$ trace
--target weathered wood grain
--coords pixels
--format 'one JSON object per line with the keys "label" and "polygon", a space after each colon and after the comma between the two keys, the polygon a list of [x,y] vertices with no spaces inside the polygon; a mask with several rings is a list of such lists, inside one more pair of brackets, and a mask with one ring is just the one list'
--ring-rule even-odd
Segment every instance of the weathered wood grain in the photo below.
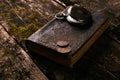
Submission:
{"label": "weathered wood grain", "polygon": [[120,1],[118,0],[59,0],[61,1],[68,5],[71,5],[68,3],[78,4],[84,7],[93,12],[99,11],[97,12],[102,11],[108,11],[108,13],[110,9],[112,12],[110,12],[116,15],[119,15],[120,13],[119,14],[120,7],[119,3],[120,5]]}
{"label": "weathered wood grain", "polygon": [[53,18],[53,17],[55,14],[56,13],[63,9],[63,7],[55,2],[53,1],[55,0],[22,0],[20,1],[24,3],[24,4],[28,5],[30,9],[35,11],[39,13],[41,16],[41,18],[46,19],[48,21]]}
{"label": "weathered wood grain", "polygon": [[[36,66],[32,61],[24,50],[14,41],[12,37],[13,37],[19,42],[26,40],[24,39],[26,38],[36,30],[42,26],[53,17],[55,13],[59,12],[62,8],[61,6],[57,4],[53,1],[46,0],[34,1],[28,0],[27,2],[24,0],[1,0],[0,3],[0,24],[3,27],[0,26],[0,41],[0,79],[3,80],[17,80],[15,79],[22,80],[47,80],[47,79],[44,75]],[[11,36],[7,34],[2,27],[5,28],[8,33],[12,35]],[[13,43],[9,43],[9,41],[11,42]],[[37,8],[37,9],[35,8],[36,6]],[[5,38],[6,40],[3,39]],[[32,3],[32,7],[31,5]]]}
{"label": "weathered wood grain", "polygon": [[[44,57],[38,57],[38,56],[35,58],[34,59],[35,62],[37,58],[38,59],[36,63],[39,65],[43,65],[41,66],[43,67],[39,66],[49,77],[52,80],[93,80],[93,79],[98,80],[119,80],[119,63],[120,59],[119,54],[119,44],[111,40],[109,39],[111,38],[104,38],[106,37],[105,34],[103,38],[103,35],[97,42],[92,49],[91,48],[89,52],[86,52],[91,55],[86,56],[85,54],[84,59],[81,59],[76,66],[77,68],[74,73],[69,71],[66,74],[66,69],[62,68],[61,70],[61,66],[58,65],[50,61],[46,60],[44,60]],[[30,0],[0,0],[0,15],[2,16],[2,20],[4,19],[10,25],[8,29],[7,29],[12,35],[12,36],[14,35],[18,42],[24,41],[30,35],[50,20],[51,17],[52,20],[53,13],[52,16],[48,17],[49,15],[43,17],[47,17],[44,19],[40,14],[38,15],[32,8],[32,12],[28,5],[33,3],[29,3],[31,2],[35,2],[35,6],[42,5],[38,3],[37,2],[44,1],[42,2],[48,1],[48,3],[52,1],[50,0],[36,0],[38,1]],[[113,17],[111,18],[111,22],[116,28],[118,24],[119,26],[119,20],[115,18],[120,18],[119,15],[120,8],[119,7],[119,0],[68,0],[82,5],[91,10],[96,11],[93,9],[98,9],[98,6],[100,9],[101,4],[100,6],[101,3],[106,4],[110,3],[109,4],[107,9],[105,5],[102,5],[103,6],[102,9],[98,10],[98,11],[104,10],[105,7],[106,13],[107,15]],[[96,65],[96,63],[102,63],[100,64],[104,67],[102,68]],[[119,27],[115,29],[112,28],[110,29],[113,29],[112,32],[114,31],[114,32],[118,31]],[[45,7],[47,9],[52,13],[53,10],[49,9],[49,7]],[[61,9],[57,8],[57,12],[61,11]],[[20,19],[19,20],[20,16],[24,22],[24,24]],[[92,58],[94,62],[95,61],[97,62],[93,63],[91,62]],[[39,7],[40,9],[44,9],[44,7],[42,8],[43,7]],[[7,1],[11,1],[9,5]],[[11,8],[10,6],[12,3],[13,7]],[[68,74],[72,73],[75,75],[70,75]],[[8,65],[10,63],[8,59],[8,64],[5,65]],[[41,12],[43,12],[42,15],[44,15],[44,11]],[[23,3],[27,1],[28,3]],[[34,3],[31,7],[33,6],[34,8]],[[116,74],[118,78],[114,78],[116,77]],[[0,58],[1,59],[5,60],[3,59],[5,58]],[[68,1],[64,0],[62,1],[66,1],[66,2]],[[48,6],[52,6],[54,5],[50,5]],[[16,16],[16,11],[17,13],[17,15]],[[48,20],[45,19],[49,18]],[[115,74],[114,75],[114,76],[111,75]],[[19,19],[18,16],[19,14]],[[44,2],[43,5],[44,6]],[[110,69],[110,73],[109,71]],[[1,76],[1,72],[0,74]]]}
{"label": "weathered wood grain", "polygon": [[26,52],[18,45],[15,41],[4,29],[0,24],[0,80],[49,80],[46,77],[38,68],[33,62]]}

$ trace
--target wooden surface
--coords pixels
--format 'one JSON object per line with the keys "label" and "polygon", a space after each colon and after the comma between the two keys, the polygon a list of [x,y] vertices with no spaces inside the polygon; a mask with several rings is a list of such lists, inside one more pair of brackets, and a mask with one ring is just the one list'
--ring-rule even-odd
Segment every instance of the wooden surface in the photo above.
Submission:
{"label": "wooden surface", "polygon": [[37,79],[42,80],[48,80],[47,78],[39,69],[33,62],[26,52],[19,46],[11,36],[7,33],[3,27],[3,26],[0,25],[0,79],[3,80],[39,80]]}
{"label": "wooden surface", "polygon": [[[55,12],[56,14],[62,7],[54,2],[55,1],[43,0],[38,1],[24,0],[1,0],[0,3],[0,80],[47,80],[47,78],[34,63],[25,51],[24,52],[25,48],[23,49],[18,45],[20,45],[24,46],[24,42],[25,38],[38,29],[42,25],[46,22],[51,19],[52,15],[53,17]],[[38,12],[36,12],[32,10],[40,11]],[[46,12],[46,8],[50,8],[47,10]],[[46,4],[43,3],[47,2],[46,3]],[[34,9],[31,8],[34,7]],[[5,30],[3,28],[4,26]],[[52,11],[50,10],[53,9]],[[17,44],[16,42],[17,40]],[[41,5],[42,4],[44,5]],[[36,7],[38,8],[35,8]],[[40,21],[42,22],[39,22]]]}
{"label": "wooden surface", "polygon": [[[120,1],[118,0],[69,0],[69,3],[70,2],[74,2],[83,6],[89,10],[94,12],[95,11],[101,11],[106,13],[111,19],[110,20],[109,18],[111,27],[109,27],[109,33],[108,31],[103,34],[103,36],[99,38],[96,42],[82,58],[75,66],[75,68],[71,70],[72,69],[69,70],[49,60],[45,59],[45,57],[32,55],[34,61],[37,65],[45,74],[49,79],[54,80],[119,80],[120,76],[120,54],[119,56],[120,50],[120,46],[119,42],[120,38],[118,40],[119,34],[119,26],[118,26],[120,22],[119,20],[120,8]],[[24,45],[24,40],[26,40],[28,36],[30,36],[34,32],[41,27],[51,19],[53,18],[55,14],[64,9],[61,6],[52,0],[0,0],[0,15],[2,18],[0,16],[0,20],[2,19],[2,20],[4,24],[8,24],[10,26],[5,26],[5,27],[11,35],[15,38],[18,43]],[[2,75],[5,68],[9,68],[6,66],[11,63],[9,59],[7,64],[5,60],[7,58],[5,57],[0,58],[0,65],[5,65],[4,67],[0,68],[0,77],[7,78],[6,76],[9,76],[6,74]],[[47,14],[43,13],[46,11],[47,12],[48,11],[49,16],[43,16]],[[68,0],[62,0],[66,3]],[[21,75],[21,79],[23,78],[23,75]],[[14,5],[11,8],[10,5]],[[11,71],[8,72],[12,72],[12,68],[11,67]],[[20,75],[19,73],[15,75]],[[52,9],[55,8],[56,6],[56,9]],[[51,3],[51,5],[48,4]],[[53,8],[48,8],[51,7]]]}

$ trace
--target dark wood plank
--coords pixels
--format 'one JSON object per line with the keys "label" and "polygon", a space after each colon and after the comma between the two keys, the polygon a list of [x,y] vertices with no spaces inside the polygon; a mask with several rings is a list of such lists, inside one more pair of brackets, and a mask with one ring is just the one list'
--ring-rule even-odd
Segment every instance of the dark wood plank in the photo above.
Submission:
{"label": "dark wood plank", "polygon": [[18,45],[15,41],[4,29],[0,24],[0,80],[39,80],[37,79],[42,80],[48,80],[47,78],[39,69],[33,62],[26,52]]}

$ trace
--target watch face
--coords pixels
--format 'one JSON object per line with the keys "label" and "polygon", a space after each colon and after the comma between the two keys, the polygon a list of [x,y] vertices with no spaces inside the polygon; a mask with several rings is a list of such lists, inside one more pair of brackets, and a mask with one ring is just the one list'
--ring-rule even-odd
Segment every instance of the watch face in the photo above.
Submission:
{"label": "watch face", "polygon": [[67,17],[67,21],[71,23],[82,25],[88,24],[88,23],[92,21],[92,16],[90,12],[86,9],[82,7],[78,6],[73,6],[69,8],[67,12],[68,12],[69,15]]}

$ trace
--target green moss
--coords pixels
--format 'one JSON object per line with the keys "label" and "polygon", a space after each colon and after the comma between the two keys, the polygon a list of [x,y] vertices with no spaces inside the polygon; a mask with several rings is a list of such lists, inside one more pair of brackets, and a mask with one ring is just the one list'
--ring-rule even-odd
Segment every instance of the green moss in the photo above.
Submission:
{"label": "green moss", "polygon": [[11,32],[16,36],[14,37],[18,37],[16,38],[21,42],[22,42],[27,38],[34,32],[38,29],[39,29],[39,26],[34,24],[35,23],[32,23],[25,26],[27,27],[21,27],[23,26],[19,27],[18,27],[13,23],[10,24],[11,27],[10,32]]}
{"label": "green moss", "polygon": [[16,39],[20,42],[22,42],[27,38],[38,29],[39,29],[41,25],[42,27],[44,23],[45,24],[46,21],[40,17],[40,16],[37,12],[33,11],[30,11],[32,10],[26,8],[24,5],[25,4],[19,3],[21,5],[16,5],[18,6],[14,5],[21,1],[18,1],[18,2],[13,0],[15,3],[14,2],[13,4],[11,0],[12,7],[13,5],[12,9],[10,5],[9,5],[4,1],[0,1],[1,2],[0,7],[1,5],[1,9],[0,14],[5,21],[6,19],[6,23],[7,21],[8,23],[10,27],[10,28],[9,32],[14,35]]}

